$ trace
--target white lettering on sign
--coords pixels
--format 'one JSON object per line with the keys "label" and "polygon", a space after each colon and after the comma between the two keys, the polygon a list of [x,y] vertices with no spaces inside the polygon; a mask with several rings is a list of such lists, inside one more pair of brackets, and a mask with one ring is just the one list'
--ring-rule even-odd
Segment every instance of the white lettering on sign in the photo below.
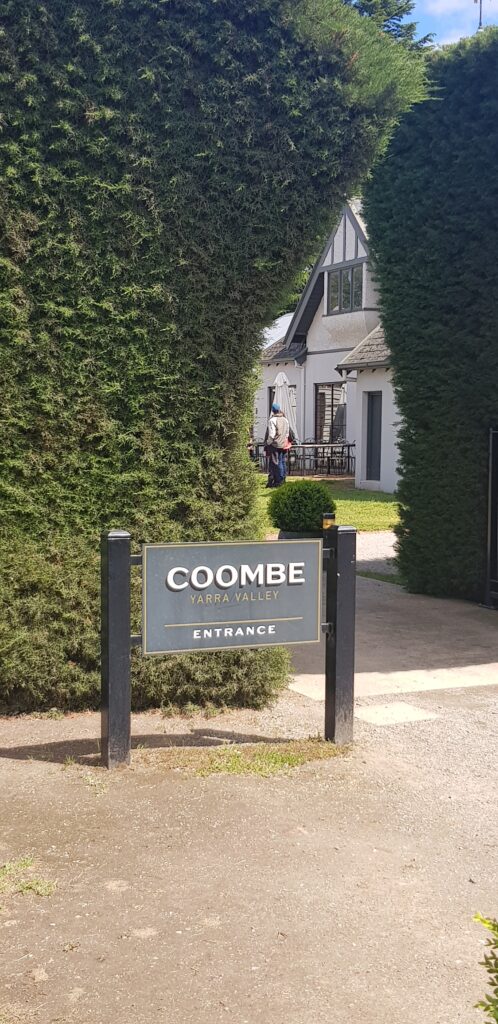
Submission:
{"label": "white lettering on sign", "polygon": [[[212,585],[214,577],[213,571],[207,567],[201,566],[195,568],[192,572],[190,582],[192,587],[197,590],[202,590]],[[203,580],[198,579],[202,573],[203,577]]]}
{"label": "white lettering on sign", "polygon": [[[228,588],[235,585],[238,580],[238,574],[237,570],[234,566],[224,565],[217,569],[215,576],[216,585],[221,589]],[[229,577],[228,579],[224,578],[228,572]]]}
{"label": "white lettering on sign", "polygon": [[305,584],[305,579],[303,575],[304,566],[304,562],[299,563],[289,563],[288,583],[292,585],[297,584]]}
{"label": "white lettering on sign", "polygon": [[178,592],[185,589],[190,585],[195,591],[202,591],[214,585],[222,590],[236,586],[243,587],[248,585],[265,586],[290,584],[295,585],[306,583],[304,574],[305,562],[292,562],[286,565],[282,563],[260,563],[253,567],[243,564],[239,567],[228,564],[223,565],[214,570],[206,566],[197,566],[191,571],[182,566],[177,566],[168,571],[165,582],[166,587],[171,591]]}
{"label": "white lettering on sign", "polygon": [[188,576],[188,570],[183,567],[176,567],[168,572],[166,580],[166,585],[170,590],[177,591],[185,589],[188,585],[188,581],[186,580],[180,584],[175,581],[175,576],[181,574],[184,576]]}
{"label": "white lettering on sign", "polygon": [[227,638],[250,636],[254,636],[275,635],[276,629],[276,625],[272,623],[268,625],[265,624],[237,626],[236,622],[231,626],[214,628],[193,629],[192,636],[194,640],[218,638],[220,637]]}
{"label": "white lettering on sign", "polygon": [[244,564],[240,566],[240,585],[243,586],[255,583],[260,586],[264,586],[264,567],[261,563],[253,569],[248,565]]}
{"label": "white lettering on sign", "polygon": [[278,563],[274,564],[271,563],[267,565],[267,583],[274,584],[283,584],[286,579],[286,566]]}

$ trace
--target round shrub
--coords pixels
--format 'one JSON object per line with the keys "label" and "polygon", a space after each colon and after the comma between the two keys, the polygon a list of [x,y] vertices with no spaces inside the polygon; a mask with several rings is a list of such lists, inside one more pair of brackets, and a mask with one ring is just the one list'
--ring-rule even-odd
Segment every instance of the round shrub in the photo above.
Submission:
{"label": "round shrub", "polygon": [[275,490],[271,496],[269,503],[269,515],[273,525],[280,529],[295,532],[316,532],[321,530],[323,513],[335,511],[335,503],[332,498],[329,487],[319,482],[307,481],[296,481],[285,485]]}

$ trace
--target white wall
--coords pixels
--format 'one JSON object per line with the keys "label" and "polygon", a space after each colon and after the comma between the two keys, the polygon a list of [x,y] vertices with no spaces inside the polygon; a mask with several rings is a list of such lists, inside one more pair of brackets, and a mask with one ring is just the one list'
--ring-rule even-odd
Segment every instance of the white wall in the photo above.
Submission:
{"label": "white wall", "polygon": [[[326,383],[344,383],[344,379],[335,369],[340,357],[325,354],[308,361],[301,366],[297,366],[293,363],[263,364],[261,371],[261,382],[255,397],[254,412],[254,439],[261,440],[264,436],[268,419],[268,388],[272,386],[278,373],[284,371],[290,384],[296,384],[296,411],[298,434],[301,441],[314,437],[315,423],[315,384]],[[355,397],[356,387],[355,381],[347,381],[346,399],[347,403],[346,426],[347,440],[353,442],[357,440],[356,405]]]}
{"label": "white wall", "polygon": [[[380,368],[374,371],[368,370],[359,371],[357,375],[355,424],[356,428],[356,469],[355,484],[358,489],[380,490],[390,493],[396,491],[398,480],[397,463],[398,457],[397,436],[400,417],[395,401],[390,370]],[[379,481],[370,481],[366,479],[367,394],[369,391],[382,393],[381,459]]]}
{"label": "white wall", "polygon": [[324,307],[320,306],[308,331],[307,340],[308,353],[316,351],[342,351],[340,358],[366,337],[379,324],[379,315],[376,309],[328,315],[324,315]]}
{"label": "white wall", "polygon": [[[307,359],[304,365],[306,394],[305,405],[305,428],[303,438],[313,438],[315,429],[315,384],[326,383],[342,383],[344,379],[336,368],[339,362],[379,324],[379,316],[377,310],[361,310],[354,312],[331,315],[324,315],[325,306],[321,304],[316,313],[307,335]],[[355,382],[350,380],[347,385],[347,411],[346,428],[347,440],[352,442],[357,440],[357,428],[355,412]],[[366,286],[365,280],[371,277],[365,265],[364,290]]]}
{"label": "white wall", "polygon": [[363,288],[363,305],[369,309],[378,307],[379,295],[378,290],[372,276],[367,264],[364,265]]}

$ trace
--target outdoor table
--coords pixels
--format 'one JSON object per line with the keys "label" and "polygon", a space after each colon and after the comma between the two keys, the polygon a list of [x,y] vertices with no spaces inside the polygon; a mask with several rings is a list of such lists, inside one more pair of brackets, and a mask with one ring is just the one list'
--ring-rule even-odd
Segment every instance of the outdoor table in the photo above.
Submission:
{"label": "outdoor table", "polygon": [[[355,442],[337,441],[339,442],[306,442],[295,444],[286,451],[288,475],[316,475],[320,473],[324,475],[353,475],[355,465]],[[263,442],[254,442],[254,448],[255,456],[262,470],[267,470],[267,461]]]}

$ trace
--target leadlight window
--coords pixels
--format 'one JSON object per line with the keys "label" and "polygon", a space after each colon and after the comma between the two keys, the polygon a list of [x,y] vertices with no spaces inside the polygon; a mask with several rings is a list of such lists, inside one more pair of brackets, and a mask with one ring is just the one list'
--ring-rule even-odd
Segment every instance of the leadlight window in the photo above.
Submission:
{"label": "leadlight window", "polygon": [[328,308],[327,310],[329,314],[339,311],[339,287],[340,277],[339,273],[332,273],[328,275]]}
{"label": "leadlight window", "polygon": [[351,270],[349,269],[341,272],[341,310],[351,310]]}
{"label": "leadlight window", "polygon": [[361,309],[363,302],[363,263],[355,266],[328,273],[327,298],[327,314],[330,315],[341,312],[347,312]]}
{"label": "leadlight window", "polygon": [[353,310],[358,310],[362,308],[363,300],[363,264],[352,267],[352,306]]}

